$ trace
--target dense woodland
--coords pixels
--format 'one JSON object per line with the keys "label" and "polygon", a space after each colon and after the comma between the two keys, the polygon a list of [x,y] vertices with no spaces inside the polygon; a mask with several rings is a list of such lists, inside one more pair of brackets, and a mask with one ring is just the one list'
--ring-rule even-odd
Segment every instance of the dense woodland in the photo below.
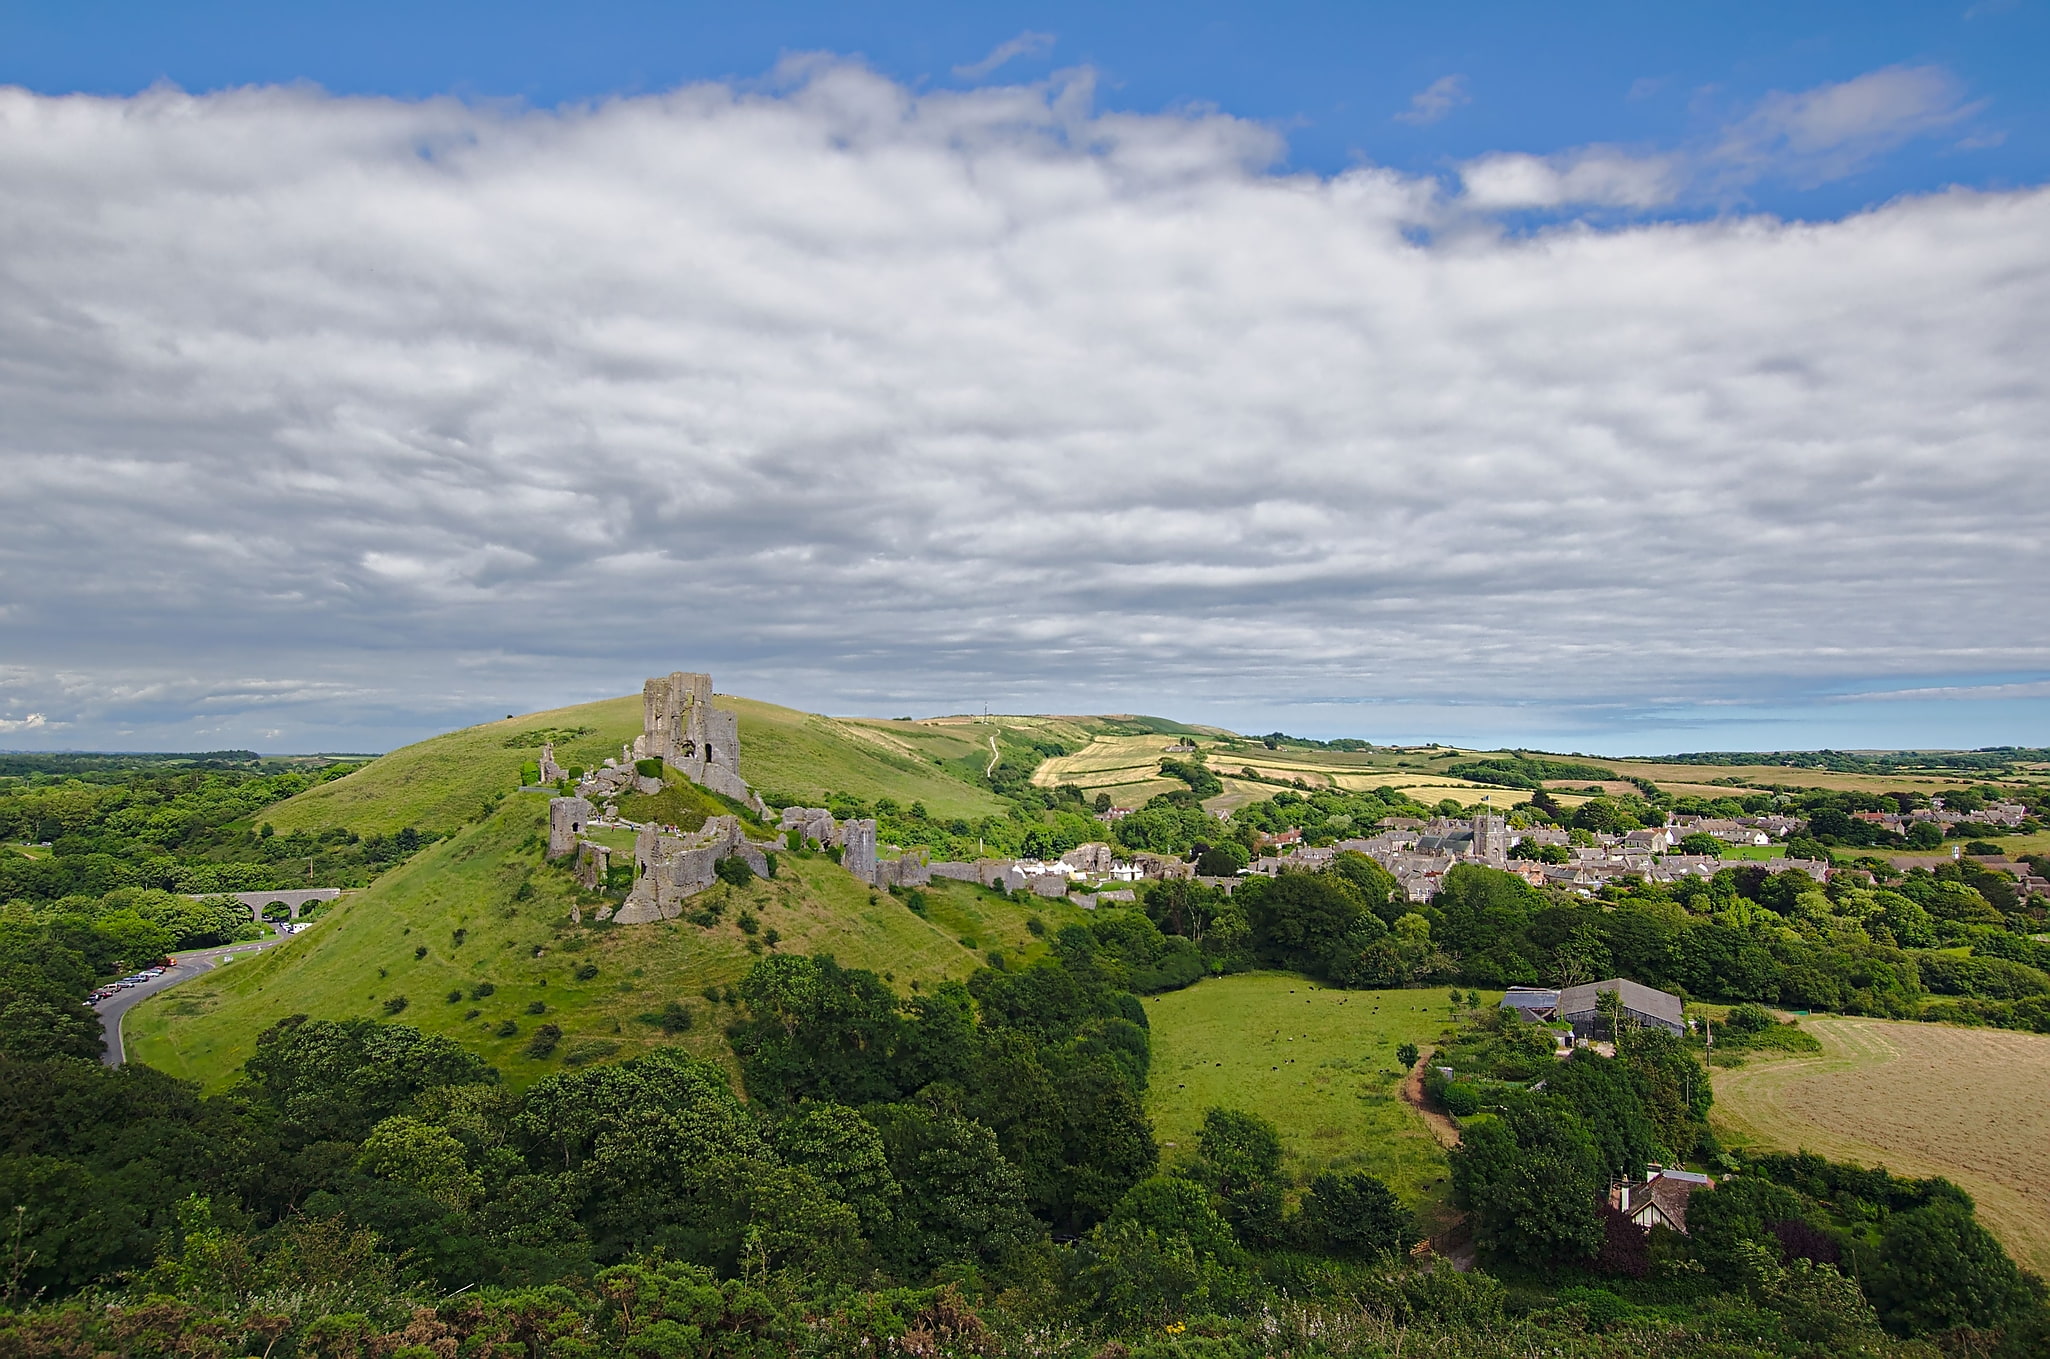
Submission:
{"label": "dense woodland", "polygon": [[1724,1186],[1698,1199],[1693,1237],[1622,1226],[1599,1203],[1610,1179],[1704,1147],[1708,1083],[1688,1045],[1662,1034],[1625,1033],[1614,1061],[1583,1053],[1549,1070],[1543,1088],[1514,1079],[1518,1035],[1485,1014],[1454,1045],[1475,1096],[1451,1173],[1487,1269],[1460,1273],[1417,1244],[1422,1231],[1381,1181],[1356,1170],[1291,1181],[1276,1130],[1251,1110],[1211,1110],[1193,1153],[1164,1167],[1141,1107],[1151,1045],[1128,965],[1072,926],[1042,962],[901,1000],[879,977],[815,957],[766,957],[745,980],[729,1038],[742,1075],[672,1051],[549,1075],[517,1093],[461,1046],[398,1024],[294,1018],[266,1032],[232,1092],[210,1098],[143,1066],[109,1070],[85,1058],[0,1056],[0,1204],[15,1208],[0,1355],[169,1354],[377,1355],[1367,1355],[1441,1344],[1460,1354],[1923,1354],[1916,1336],[1986,1355],[2031,1355],[2046,1337],[2042,1287],[2016,1270],[1955,1188],[1802,1158],[1720,1159]]}

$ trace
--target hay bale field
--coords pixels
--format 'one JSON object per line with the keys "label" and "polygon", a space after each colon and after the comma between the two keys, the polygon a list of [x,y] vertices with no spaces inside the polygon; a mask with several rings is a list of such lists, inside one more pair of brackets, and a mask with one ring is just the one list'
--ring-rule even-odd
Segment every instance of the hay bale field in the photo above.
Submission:
{"label": "hay bale field", "polygon": [[1973,1194],[1981,1216],[2021,1264],[2050,1273],[2050,1036],[1871,1019],[1835,1018],[1803,1021],[1824,1047],[1816,1057],[1764,1060],[1716,1073],[1714,1124],[1726,1140],[1762,1147],[1810,1151],[1918,1176],[1943,1175]]}

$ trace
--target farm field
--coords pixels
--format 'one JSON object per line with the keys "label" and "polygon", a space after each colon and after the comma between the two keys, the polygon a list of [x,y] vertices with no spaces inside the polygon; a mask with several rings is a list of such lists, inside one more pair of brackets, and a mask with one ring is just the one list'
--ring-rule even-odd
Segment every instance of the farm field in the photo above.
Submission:
{"label": "farm field", "polygon": [[[947,882],[929,891],[924,918],[893,896],[877,894],[826,859],[780,855],[777,880],[712,888],[693,904],[721,901],[723,917],[709,928],[681,920],[627,927],[568,925],[574,885],[565,871],[540,862],[546,800],[516,793],[480,824],[468,827],[335,904],[315,927],[257,958],[225,967],[143,1003],[127,1016],[124,1032],[130,1057],[217,1090],[253,1052],[259,1032],[285,1016],[392,1018],[459,1041],[499,1067],[515,1088],[559,1067],[578,1044],[619,1058],[671,1042],[716,1061],[731,1062],[721,1031],[733,1012],[702,993],[738,983],[756,960],[738,923],[743,909],[778,934],[780,952],[832,952],[844,965],[884,972],[899,989],[970,975],[992,948],[1029,961],[1045,948],[1026,923],[1035,914],[1055,929],[1082,916],[1066,901],[1014,903],[973,885]],[[639,1017],[679,1001],[693,1016],[692,1028],[672,1037]],[[546,1022],[564,1030],[560,1050],[539,1060],[524,1052],[534,1029]]]}
{"label": "farm field", "polygon": [[1980,1215],[2022,1264],[2039,1272],[2050,1270],[2050,1036],[1859,1018],[1804,1019],[1803,1024],[1824,1046],[1814,1057],[1759,1060],[1715,1074],[1714,1126],[1728,1142],[1791,1150],[1805,1149],[1906,1174],[1946,1176],[1975,1196]]}
{"label": "farm field", "polygon": [[1386,1180],[1406,1203],[1440,1226],[1449,1218],[1446,1157],[1415,1110],[1401,1100],[1396,1046],[1405,1041],[1428,1044],[1446,1028],[1450,1016],[1443,990],[1348,991],[1325,988],[1294,974],[1254,973],[1212,979],[1146,1001],[1154,1052],[1148,1097],[1148,1110],[1168,1163],[1192,1156],[1204,1111],[1216,1105],[1258,1113],[1280,1127],[1288,1170],[1302,1181],[1325,1169],[1362,1168]]}

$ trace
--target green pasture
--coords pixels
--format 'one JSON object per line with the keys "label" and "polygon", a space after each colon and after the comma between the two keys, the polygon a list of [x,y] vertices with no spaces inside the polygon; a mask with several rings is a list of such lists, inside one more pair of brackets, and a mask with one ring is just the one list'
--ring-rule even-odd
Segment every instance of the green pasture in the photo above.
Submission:
{"label": "green pasture", "polygon": [[[1447,1159],[1418,1113],[1400,1097],[1404,1073],[1394,1053],[1403,1041],[1426,1045],[1440,1036],[1452,1019],[1445,989],[1348,991],[1326,988],[1294,974],[1257,973],[1212,979],[1146,1001],[1154,1050],[1147,1104],[1167,1162],[1192,1157],[1205,1110],[1219,1106],[1257,1113],[1280,1128],[1288,1169],[1302,1183],[1324,1169],[1362,1168],[1386,1180],[1404,1201],[1434,1221],[1447,1214]],[[1489,1004],[1499,1002],[1499,993],[1483,995]]]}
{"label": "green pasture", "polygon": [[[1065,901],[1014,902],[974,885],[946,882],[926,892],[924,917],[895,896],[875,892],[824,857],[778,856],[778,878],[735,888],[721,883],[692,901],[694,910],[718,902],[722,918],[708,928],[680,920],[632,926],[569,922],[578,889],[565,869],[542,862],[545,797],[514,794],[481,824],[470,825],[335,905],[314,928],[261,956],[217,970],[136,1007],[124,1029],[132,1057],[214,1089],[222,1086],[254,1050],[257,1034],[286,1015],[390,1018],[457,1039],[499,1067],[516,1087],[561,1067],[567,1055],[619,1044],[606,1060],[671,1042],[718,1061],[730,1060],[720,1031],[733,1013],[702,993],[738,983],[758,957],[747,946],[776,930],[778,951],[831,952],[844,964],[884,973],[902,993],[949,978],[965,978],[995,948],[1027,961],[1045,948],[1027,924],[1037,914],[1052,931],[1081,913]],[[642,1019],[674,1000],[692,1012],[693,1028],[672,1036]],[[556,1053],[539,1060],[525,1055],[534,1028],[548,1022],[565,1031]],[[738,928],[744,910],[758,923],[753,937]],[[385,1008],[396,996],[407,999],[402,1011]],[[485,982],[493,993],[472,998]],[[518,1032],[497,1033],[510,1020]]]}

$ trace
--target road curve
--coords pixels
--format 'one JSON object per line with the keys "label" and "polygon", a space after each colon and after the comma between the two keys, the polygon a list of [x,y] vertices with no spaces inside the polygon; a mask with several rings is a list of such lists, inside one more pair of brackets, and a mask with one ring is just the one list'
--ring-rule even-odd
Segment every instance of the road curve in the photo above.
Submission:
{"label": "road curve", "polygon": [[176,965],[159,977],[114,994],[94,1006],[102,1022],[104,1046],[102,1062],[109,1067],[118,1067],[126,1061],[121,1022],[126,1012],[148,997],[190,980],[215,967],[225,955],[259,952],[283,943],[288,936],[274,936],[270,938],[173,955]]}

